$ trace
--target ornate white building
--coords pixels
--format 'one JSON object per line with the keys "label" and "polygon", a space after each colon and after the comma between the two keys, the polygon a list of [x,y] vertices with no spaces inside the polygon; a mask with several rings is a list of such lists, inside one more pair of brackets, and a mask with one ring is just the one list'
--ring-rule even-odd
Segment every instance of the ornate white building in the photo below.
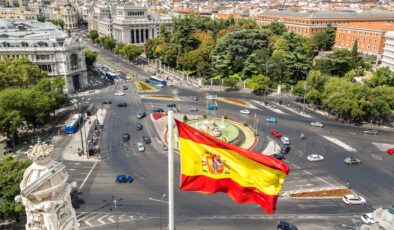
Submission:
{"label": "ornate white building", "polygon": [[386,66],[390,68],[393,72],[394,70],[394,31],[388,31],[390,32],[386,32],[385,37],[386,38],[385,43],[383,50],[381,62],[382,62],[381,66]]}
{"label": "ornate white building", "polygon": [[28,57],[33,63],[38,65],[42,69],[48,72],[48,76],[54,76],[63,77],[66,83],[65,92],[70,94],[76,90],[85,88],[88,84],[84,50],[84,45],[81,39],[77,37],[71,37],[51,23],[47,22],[43,23],[36,21],[20,21],[12,23],[0,19],[0,58],[7,57],[13,57],[18,58],[22,56]]}

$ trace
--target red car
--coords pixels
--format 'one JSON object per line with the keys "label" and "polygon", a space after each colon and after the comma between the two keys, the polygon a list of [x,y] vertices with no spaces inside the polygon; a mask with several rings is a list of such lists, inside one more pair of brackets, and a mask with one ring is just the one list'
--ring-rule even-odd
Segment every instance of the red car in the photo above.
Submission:
{"label": "red car", "polygon": [[389,148],[388,150],[387,148],[387,153],[391,155],[394,155],[394,148]]}
{"label": "red car", "polygon": [[270,130],[270,131],[272,135],[278,138],[282,137],[282,134],[277,131],[273,129]]}

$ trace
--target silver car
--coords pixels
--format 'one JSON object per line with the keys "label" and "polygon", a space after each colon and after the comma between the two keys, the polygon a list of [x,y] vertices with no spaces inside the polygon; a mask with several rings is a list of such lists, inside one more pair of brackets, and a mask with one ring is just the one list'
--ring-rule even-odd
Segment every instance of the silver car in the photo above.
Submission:
{"label": "silver car", "polygon": [[310,125],[314,127],[318,127],[322,128],[325,126],[320,122],[311,122]]}
{"label": "silver car", "polygon": [[361,164],[361,160],[357,158],[351,157],[346,158],[344,159],[344,163],[348,165],[357,164]]}
{"label": "silver car", "polygon": [[369,135],[378,135],[378,131],[373,129],[366,129],[368,130],[364,130],[363,133]]}

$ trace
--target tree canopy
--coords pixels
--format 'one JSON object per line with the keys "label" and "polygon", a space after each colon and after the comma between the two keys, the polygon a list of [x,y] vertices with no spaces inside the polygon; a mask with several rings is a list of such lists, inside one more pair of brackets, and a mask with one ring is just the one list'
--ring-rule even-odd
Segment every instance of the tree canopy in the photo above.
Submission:
{"label": "tree canopy", "polygon": [[93,65],[96,61],[97,57],[97,53],[88,49],[85,49],[85,59],[86,65],[88,68],[93,66]]}

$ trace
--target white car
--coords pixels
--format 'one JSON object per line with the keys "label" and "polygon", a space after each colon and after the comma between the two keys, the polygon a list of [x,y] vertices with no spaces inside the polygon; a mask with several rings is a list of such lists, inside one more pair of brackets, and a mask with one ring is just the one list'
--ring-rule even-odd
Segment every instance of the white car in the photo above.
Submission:
{"label": "white car", "polygon": [[281,140],[283,144],[288,145],[290,144],[290,142],[289,138],[284,136],[285,137],[281,137]]}
{"label": "white car", "polygon": [[345,195],[343,198],[344,203],[349,205],[356,204],[360,204],[364,205],[366,202],[366,201],[363,197],[356,195]]}
{"label": "white car", "polygon": [[214,95],[209,95],[205,97],[207,98],[205,99],[212,100],[213,100],[217,97]]}
{"label": "white car", "polygon": [[310,125],[314,127],[318,127],[322,128],[325,126],[320,122],[311,122]]}
{"label": "white car", "polygon": [[377,222],[373,219],[372,214],[373,213],[369,213],[361,215],[361,220],[366,224],[373,224]]}
{"label": "white car", "polygon": [[144,145],[140,142],[137,143],[137,148],[139,152],[143,152],[145,150]]}
{"label": "white car", "polygon": [[250,111],[246,109],[242,110],[240,110],[240,113],[244,114],[248,114],[249,116],[250,112]]}
{"label": "white car", "polygon": [[324,160],[324,157],[320,155],[314,154],[310,155],[307,157],[308,162],[309,161],[320,161]]}
{"label": "white car", "polygon": [[117,92],[116,91],[115,96],[121,96],[125,95],[125,93],[121,91]]}

